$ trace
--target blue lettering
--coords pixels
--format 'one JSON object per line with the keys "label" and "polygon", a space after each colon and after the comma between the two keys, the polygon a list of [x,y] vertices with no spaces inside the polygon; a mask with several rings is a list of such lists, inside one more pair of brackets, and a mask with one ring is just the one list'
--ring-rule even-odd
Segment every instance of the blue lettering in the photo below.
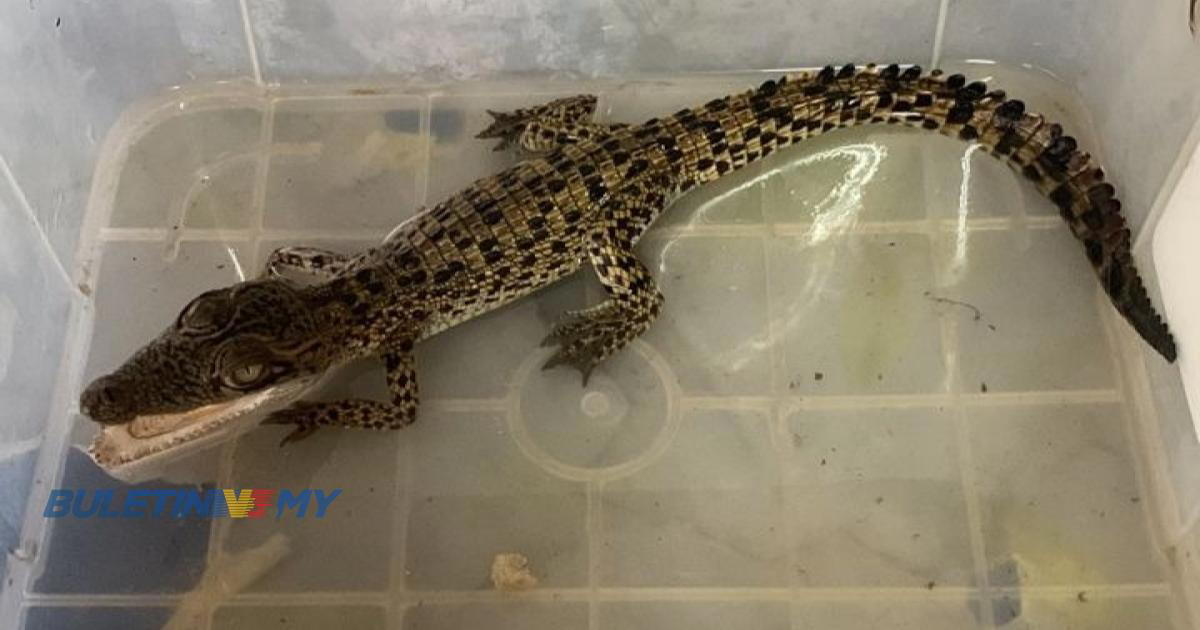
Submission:
{"label": "blue lettering", "polygon": [[84,505],[87,495],[87,490],[79,490],[75,495],[72,507],[72,515],[78,518],[86,518],[90,517],[98,511],[99,507],[99,500],[95,492],[89,509],[84,510]]}
{"label": "blue lettering", "polygon": [[122,513],[122,517],[127,518],[139,518],[145,516],[145,510],[149,507],[147,501],[150,491],[136,488],[128,491]]}
{"label": "blue lettering", "polygon": [[340,489],[334,489],[327,497],[321,489],[315,489],[315,499],[317,503],[316,518],[322,518],[330,504],[341,494],[342,490]]}
{"label": "blue lettering", "polygon": [[44,518],[56,518],[64,516],[70,513],[73,491],[69,489],[52,489],[48,498],[43,514]]}
{"label": "blue lettering", "polygon": [[121,516],[121,511],[112,508],[115,492],[113,489],[94,490],[97,501],[101,501],[101,508],[99,514],[100,518],[113,518]]}
{"label": "blue lettering", "polygon": [[178,491],[172,515],[176,518],[186,517],[191,513],[198,517],[205,518],[216,516],[227,516],[228,514],[222,499],[220,506],[216,505],[217,494],[215,490],[208,490],[202,493],[195,489],[183,489]]}
{"label": "blue lettering", "polygon": [[296,511],[296,516],[301,518],[305,517],[307,508],[311,497],[312,491],[308,489],[302,491],[297,494],[293,494],[289,489],[281,489],[276,498],[276,519],[281,518],[285,510],[291,509]]}
{"label": "blue lettering", "polygon": [[144,489],[145,495],[154,499],[153,507],[151,513],[152,517],[161,517],[165,513],[168,500],[173,497],[177,497],[178,491],[174,489]]}

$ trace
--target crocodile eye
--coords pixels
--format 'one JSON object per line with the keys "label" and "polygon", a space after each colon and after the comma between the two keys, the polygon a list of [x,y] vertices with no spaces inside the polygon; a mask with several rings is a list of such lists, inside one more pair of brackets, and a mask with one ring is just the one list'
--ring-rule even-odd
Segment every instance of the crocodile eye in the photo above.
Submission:
{"label": "crocodile eye", "polygon": [[197,297],[184,308],[177,321],[177,327],[181,332],[200,335],[212,334],[222,329],[229,318],[229,304],[225,290],[219,290],[206,293]]}
{"label": "crocodile eye", "polygon": [[268,373],[265,364],[259,363],[253,363],[249,364],[242,364],[232,369],[226,376],[227,385],[236,388],[244,388],[252,386],[259,382]]}

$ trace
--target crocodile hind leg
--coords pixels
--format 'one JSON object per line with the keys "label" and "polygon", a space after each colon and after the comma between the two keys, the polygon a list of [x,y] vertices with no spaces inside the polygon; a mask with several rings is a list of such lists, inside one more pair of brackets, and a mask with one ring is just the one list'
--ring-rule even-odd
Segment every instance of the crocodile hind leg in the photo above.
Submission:
{"label": "crocodile hind leg", "polygon": [[560,145],[595,136],[600,137],[614,128],[620,128],[625,125],[606,125],[590,122],[595,111],[597,99],[594,95],[583,94],[554,100],[534,107],[518,109],[511,112],[499,112],[488,110],[488,114],[494,119],[491,125],[475,136],[481,139],[497,138],[501,139],[493,149],[497,151],[507,149],[515,144],[530,152],[541,152]]}
{"label": "crocodile hind leg", "polygon": [[543,342],[544,346],[559,345],[558,351],[543,365],[544,370],[560,365],[569,365],[581,371],[584,386],[597,365],[647,330],[660,313],[663,297],[649,271],[633,253],[633,245],[647,222],[658,210],[653,207],[619,205],[602,219],[603,223],[591,231],[586,253],[608,297],[599,304],[582,310],[569,312]]}
{"label": "crocodile hind leg", "polygon": [[415,421],[419,400],[419,394],[411,341],[404,341],[382,355],[386,370],[386,378],[391,397],[389,402],[361,399],[349,399],[331,402],[318,402],[300,401],[270,415],[262,424],[290,425],[295,428],[280,441],[281,446],[307,438],[322,426],[335,426],[381,430],[386,429],[402,429]]}
{"label": "crocodile hind leg", "polygon": [[317,248],[288,246],[275,249],[269,256],[265,268],[265,275],[269,277],[278,277],[285,271],[296,271],[325,279],[330,278],[342,270],[349,261],[349,257],[332,251]]}

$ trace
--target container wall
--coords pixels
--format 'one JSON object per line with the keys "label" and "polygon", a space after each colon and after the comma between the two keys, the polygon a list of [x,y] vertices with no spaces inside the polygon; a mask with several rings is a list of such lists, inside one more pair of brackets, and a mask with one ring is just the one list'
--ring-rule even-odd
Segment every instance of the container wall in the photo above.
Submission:
{"label": "container wall", "polygon": [[939,0],[907,0],[843,2],[806,1],[729,2],[722,0],[651,2],[592,0],[507,0],[500,2],[380,2],[376,0],[320,0],[313,2],[250,0],[250,17],[262,57],[264,77],[269,81],[312,80],[382,74],[417,73],[460,78],[499,72],[530,71],[564,71],[592,76],[619,75],[635,71],[737,70],[885,59],[928,61],[937,26]]}
{"label": "container wall", "polygon": [[1025,64],[1046,70],[1079,89],[1098,129],[1102,150],[1111,178],[1122,192],[1127,215],[1135,227],[1144,222],[1200,111],[1200,45],[1188,27],[1189,8],[1187,0],[1057,0],[1049,3],[1042,0],[950,0],[945,25],[943,59],[983,58]]}
{"label": "container wall", "polygon": [[0,99],[0,155],[6,159],[57,255],[69,270],[88,196],[92,171],[99,146],[114,121],[131,103],[174,85],[198,81],[253,76],[251,63],[237,0],[178,0],[170,2],[119,2],[64,0],[0,2],[0,79],[7,95]]}
{"label": "container wall", "polygon": [[[63,348],[62,332],[66,327],[73,296],[78,296],[12,183],[4,163],[0,160],[0,402],[0,548],[12,550],[17,546],[23,513],[35,462],[49,416]],[[9,558],[6,552],[0,562]]]}

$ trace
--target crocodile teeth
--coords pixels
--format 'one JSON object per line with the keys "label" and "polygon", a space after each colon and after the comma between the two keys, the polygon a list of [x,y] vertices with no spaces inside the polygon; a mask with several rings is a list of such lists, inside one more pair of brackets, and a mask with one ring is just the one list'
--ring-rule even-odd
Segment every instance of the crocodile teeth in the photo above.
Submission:
{"label": "crocodile teeth", "polygon": [[221,412],[235,406],[239,400],[209,405],[185,412],[173,414],[161,414],[140,416],[128,425],[128,432],[132,437],[143,439],[154,437],[177,429],[183,426],[195,424],[201,422],[207,417],[219,416]]}

